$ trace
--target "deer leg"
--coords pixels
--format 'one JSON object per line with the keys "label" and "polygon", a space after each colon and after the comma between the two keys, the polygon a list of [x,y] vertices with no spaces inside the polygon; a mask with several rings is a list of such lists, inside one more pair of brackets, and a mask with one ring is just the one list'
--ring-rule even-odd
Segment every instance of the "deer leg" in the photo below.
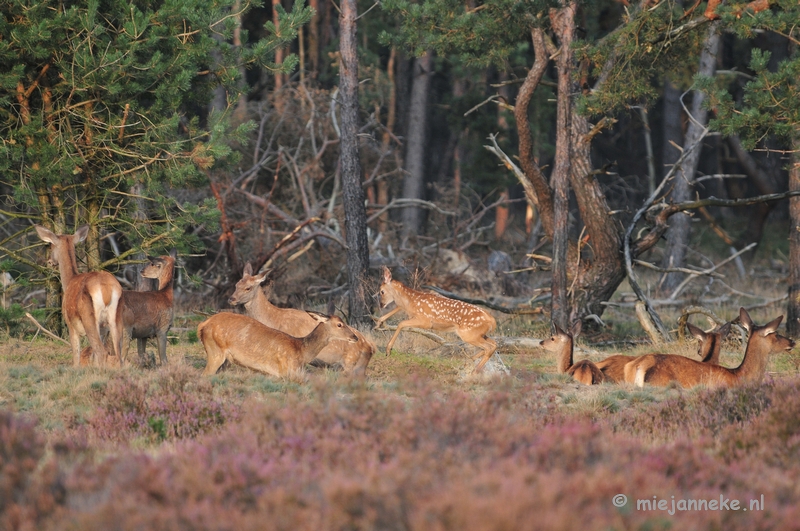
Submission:
{"label": "deer leg", "polygon": [[160,363],[164,367],[167,363],[166,349],[167,337],[167,331],[157,333],[157,338]]}
{"label": "deer leg", "polygon": [[77,332],[72,329],[72,327],[68,327],[69,335],[69,340],[73,353],[73,366],[77,368],[80,364],[81,354],[80,342],[81,336]]}
{"label": "deer leg", "polygon": [[209,340],[203,344],[207,355],[207,363],[203,373],[204,376],[210,376],[216,374],[216,373],[225,361],[225,354],[213,340],[210,337]]}
{"label": "deer leg", "polygon": [[401,330],[408,327],[431,328],[429,320],[419,318],[415,318],[404,321],[401,321],[397,326],[395,332],[387,345],[386,350],[387,355],[390,355],[391,351],[391,348],[396,340]]}
{"label": "deer leg", "polygon": [[491,357],[497,349],[497,345],[495,341],[488,338],[483,338],[483,356],[481,360],[475,368],[475,372],[480,372]]}
{"label": "deer leg", "polygon": [[143,367],[147,367],[149,361],[146,354],[146,348],[147,338],[137,338],[137,352],[141,363]]}
{"label": "deer leg", "polygon": [[387,319],[394,315],[401,310],[400,306],[396,307],[392,310],[380,317],[376,322],[374,329],[376,329],[380,328]]}

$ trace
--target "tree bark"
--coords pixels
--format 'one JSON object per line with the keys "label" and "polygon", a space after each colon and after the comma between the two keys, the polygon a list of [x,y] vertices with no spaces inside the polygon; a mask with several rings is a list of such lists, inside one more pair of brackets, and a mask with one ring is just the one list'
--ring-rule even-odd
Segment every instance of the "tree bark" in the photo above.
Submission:
{"label": "tree bark", "polygon": [[370,321],[369,297],[367,295],[367,274],[369,262],[369,253],[366,229],[366,212],[362,182],[362,174],[358,148],[358,69],[357,46],[357,0],[343,0],[341,4],[340,25],[340,66],[341,150],[342,191],[345,216],[345,223],[347,250],[347,269],[350,288],[349,293],[349,308],[350,322],[354,324],[365,324]]}
{"label": "tree bark", "polygon": [[569,2],[563,8],[550,11],[551,22],[560,42],[560,48],[557,63],[558,90],[556,120],[556,147],[553,173],[551,177],[551,183],[553,190],[553,243],[551,297],[551,315],[553,322],[563,329],[568,329],[570,311],[567,293],[567,267],[569,188],[571,128],[572,123],[570,117],[572,106],[570,94],[572,86],[571,77],[573,63],[571,45],[575,28],[575,2]]}
{"label": "tree bark", "polygon": [[[800,324],[798,320],[800,316],[800,197],[792,197],[789,201],[790,222],[789,247],[789,285],[788,290],[787,333],[794,338],[800,336]],[[794,151],[792,163],[789,173],[789,191],[800,191],[800,140],[796,140],[794,144]]]}
{"label": "tree bark", "polygon": [[[432,64],[432,52],[429,51],[415,61],[413,81],[410,102],[410,115],[406,146],[405,168],[406,173],[403,185],[403,198],[424,199],[424,184],[425,166],[424,162],[426,138],[428,97]],[[403,236],[408,236],[419,233],[422,227],[423,211],[420,207],[406,207],[402,212],[403,226]]]}
{"label": "tree bark", "polygon": [[[670,218],[670,226],[667,232],[667,243],[662,267],[671,268],[683,266],[690,233],[690,217],[683,213],[679,213]],[[698,145],[684,160],[675,177],[670,200],[674,202],[683,202],[690,199],[695,174],[703,145]],[[707,76],[713,76],[716,70],[716,64],[720,46],[719,22],[713,22],[709,28],[708,34],[701,53],[698,73]],[[693,93],[691,116],[684,143],[685,148],[694,144],[701,134],[707,122],[707,110],[702,106],[706,96],[702,91],[696,90]],[[682,273],[667,273],[661,287],[666,293],[670,292],[683,280]]]}

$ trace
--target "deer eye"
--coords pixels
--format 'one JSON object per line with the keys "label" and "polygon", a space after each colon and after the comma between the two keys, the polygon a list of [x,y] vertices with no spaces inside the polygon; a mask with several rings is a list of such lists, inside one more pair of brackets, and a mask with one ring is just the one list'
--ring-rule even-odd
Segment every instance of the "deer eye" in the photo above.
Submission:
{"label": "deer eye", "polygon": [[252,287],[248,287],[247,286],[246,291],[251,291],[252,289]]}

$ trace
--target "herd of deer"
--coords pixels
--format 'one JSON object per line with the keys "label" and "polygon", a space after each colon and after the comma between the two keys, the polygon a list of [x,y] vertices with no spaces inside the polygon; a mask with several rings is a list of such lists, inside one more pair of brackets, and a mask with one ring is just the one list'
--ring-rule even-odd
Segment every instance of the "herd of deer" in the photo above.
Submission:
{"label": "herd of deer", "polygon": [[[214,375],[226,360],[260,372],[282,377],[301,373],[307,363],[317,360],[329,364],[340,364],[346,373],[363,377],[376,347],[358,331],[348,326],[338,317],[274,306],[261,286],[267,276],[266,272],[254,275],[249,263],[228,302],[233,306],[244,306],[245,315],[223,311],[203,321],[197,329],[207,357],[204,375]],[[51,264],[59,267],[63,291],[62,310],[68,329],[74,365],[125,364],[130,340],[137,339],[140,359],[144,359],[146,338],[157,337],[160,364],[166,364],[166,338],[173,319],[173,276],[176,254],[153,258],[141,273],[143,277],[158,280],[156,292],[124,291],[114,276],[105,271],[78,273],[74,246],[86,238],[89,226],[83,226],[72,235],[58,235],[38,225],[34,228],[41,239],[51,244]],[[541,347],[558,355],[558,372],[570,374],[577,381],[589,385],[605,382],[628,383],[641,387],[646,383],[662,386],[675,382],[682,386],[728,386],[761,381],[770,354],[793,349],[795,342],[776,333],[782,316],[763,326],[756,326],[742,307],[737,321],[750,334],[740,367],[731,369],[719,365],[721,342],[730,329],[730,322],[707,333],[688,323],[689,330],[700,342],[699,361],[680,355],[659,353],[636,356],[615,355],[596,363],[588,360],[573,362],[574,339],[580,332],[580,320],[567,333],[554,325],[556,334],[541,342]],[[454,332],[464,341],[479,348],[475,372],[480,371],[496,351],[497,343],[486,335],[496,329],[496,321],[488,312],[476,306],[433,293],[414,290],[393,279],[388,268],[384,268],[379,294],[382,309],[394,302],[396,307],[377,319],[376,329],[398,312],[405,312],[409,318],[399,323],[386,348],[388,355],[402,329],[411,327]],[[81,351],[80,341],[85,334],[90,346]],[[113,356],[102,338],[109,335]]]}

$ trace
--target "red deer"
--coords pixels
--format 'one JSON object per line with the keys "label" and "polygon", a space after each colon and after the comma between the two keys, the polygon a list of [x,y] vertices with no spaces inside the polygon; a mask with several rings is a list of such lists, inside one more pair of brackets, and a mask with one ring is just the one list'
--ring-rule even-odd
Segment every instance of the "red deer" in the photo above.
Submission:
{"label": "red deer", "polygon": [[311,333],[304,337],[298,338],[268,327],[247,316],[223,311],[211,317],[198,325],[198,335],[203,344],[207,357],[207,362],[203,375],[214,375],[226,360],[260,372],[280,377],[293,376],[301,374],[306,364],[314,359],[331,340],[356,343],[359,339],[348,326],[338,317],[309,312],[311,316],[318,324]]}
{"label": "red deer", "polygon": [[121,284],[110,273],[102,271],[79,273],[75,253],[75,245],[85,240],[88,234],[89,225],[81,226],[74,235],[58,235],[40,225],[34,225],[38,235],[42,240],[51,244],[51,263],[58,266],[63,290],[62,311],[69,333],[69,339],[73,354],[73,366],[79,366],[81,357],[80,341],[82,336],[87,335],[94,357],[94,365],[105,366],[108,352],[102,341],[103,329],[107,327],[111,335],[114,355],[119,356],[121,347],[122,326],[119,320],[117,311],[122,292]]}
{"label": "red deer", "polygon": [[795,342],[776,333],[783,317],[782,315],[764,326],[755,326],[745,308],[740,308],[739,323],[748,330],[750,334],[742,362],[738,367],[732,369],[700,362],[679,355],[652,354],[639,357],[625,365],[625,381],[643,387],[645,382],[653,385],[664,386],[674,381],[684,387],[703,385],[715,387],[731,387],[739,384],[760,382],[764,376],[769,354],[790,350],[795,346]]}
{"label": "red deer", "polygon": [[408,319],[398,323],[396,330],[386,347],[387,356],[402,329],[409,327],[455,332],[463,341],[481,348],[481,352],[476,354],[473,359],[483,356],[475,368],[476,373],[480,371],[497,349],[497,343],[486,336],[496,328],[496,320],[483,309],[468,303],[448,298],[434,293],[424,292],[412,289],[393,279],[388,268],[384,267],[384,280],[379,291],[382,309],[392,302],[396,302],[396,308],[381,316],[376,323],[376,328],[380,327],[388,318],[401,311],[407,313]]}
{"label": "red deer", "polygon": [[[232,306],[243,305],[247,315],[265,325],[295,337],[307,336],[319,323],[306,311],[288,308],[280,308],[272,304],[261,287],[269,272],[267,271],[254,275],[251,264],[246,263],[243,274],[228,302]],[[347,342],[336,341],[323,348],[316,358],[330,365],[338,363],[342,365],[344,372],[356,376],[364,376],[369,362],[375,350],[375,346],[357,330],[350,328],[359,340],[354,344]]]}
{"label": "red deer", "polygon": [[588,360],[582,360],[573,364],[573,359],[574,341],[580,333],[582,325],[581,321],[576,321],[569,332],[564,331],[554,323],[555,334],[549,338],[541,341],[541,347],[550,352],[555,352],[558,356],[558,372],[571,375],[575,380],[586,385],[592,385],[604,382],[604,375],[592,361]]}
{"label": "red deer", "polygon": [[137,347],[140,360],[144,363],[146,354],[145,350],[147,338],[157,338],[160,363],[164,366],[167,362],[166,349],[167,333],[172,324],[174,315],[173,302],[173,277],[176,254],[174,250],[171,254],[153,258],[141,273],[143,277],[158,280],[157,291],[142,292],[138,291],[123,291],[120,309],[124,332],[121,362],[125,362],[132,338],[137,340]]}
{"label": "red deer", "polygon": [[[703,363],[718,365],[719,363],[720,351],[722,342],[730,330],[730,323],[717,327],[710,331],[706,332],[690,323],[686,323],[691,334],[700,341],[698,349],[698,355]],[[625,382],[624,368],[626,364],[636,359],[639,356],[614,355],[596,363],[596,365],[603,373],[607,381],[618,383]]]}

